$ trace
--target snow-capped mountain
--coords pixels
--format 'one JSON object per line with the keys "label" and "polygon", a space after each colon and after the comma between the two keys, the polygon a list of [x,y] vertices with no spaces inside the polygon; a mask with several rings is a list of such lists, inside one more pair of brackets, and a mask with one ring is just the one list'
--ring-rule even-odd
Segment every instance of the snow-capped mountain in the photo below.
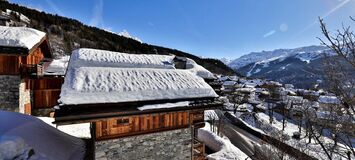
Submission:
{"label": "snow-capped mountain", "polygon": [[228,65],[232,60],[228,58],[220,58],[220,62],[221,60],[224,64]]}
{"label": "snow-capped mountain", "polygon": [[263,63],[263,61],[266,62],[272,61],[278,59],[280,59],[296,55],[300,55],[300,59],[306,60],[310,60],[311,57],[315,58],[323,52],[321,51],[327,50],[327,47],[323,46],[306,46],[308,47],[303,47],[292,49],[279,49],[271,51],[253,52],[250,53],[246,55],[241,56],[241,57],[234,60],[227,64],[232,68],[234,69],[238,69],[252,63],[258,62]]}
{"label": "snow-capped mountain", "polygon": [[137,41],[141,43],[143,43],[143,41],[137,37],[130,35],[130,34],[127,30],[123,30],[122,32],[117,33],[118,35],[123,36],[127,38],[129,38]]}
{"label": "snow-capped mountain", "polygon": [[313,86],[318,80],[324,80],[323,65],[323,61],[324,53],[332,55],[332,53],[327,47],[321,46],[309,46],[305,47],[291,49],[278,49],[273,51],[253,52],[249,54],[243,56],[235,60],[228,64],[232,68],[242,75],[250,77],[261,78],[265,78],[271,80],[278,81],[282,83],[289,83],[293,84],[297,87],[302,88],[309,88]]}

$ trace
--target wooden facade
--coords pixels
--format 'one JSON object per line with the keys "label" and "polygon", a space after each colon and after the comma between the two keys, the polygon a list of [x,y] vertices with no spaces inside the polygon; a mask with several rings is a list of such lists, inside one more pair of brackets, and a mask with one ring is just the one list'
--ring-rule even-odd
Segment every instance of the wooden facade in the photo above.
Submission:
{"label": "wooden facade", "polygon": [[95,122],[95,136],[97,140],[99,140],[129,136],[156,132],[161,131],[170,130],[189,127],[190,123],[190,117],[188,111],[182,111],[178,112],[161,113],[151,114],[137,115],[131,116],[118,118],[114,118],[102,121]]}
{"label": "wooden facade", "polygon": [[[33,69],[32,68],[39,64],[44,58],[52,58],[52,57],[46,37],[42,40],[36,45],[31,49],[29,50],[23,48],[19,48],[13,47],[10,49],[3,51],[5,49],[1,49],[5,47],[0,46],[0,49],[2,52],[0,52],[0,75],[26,75],[28,71],[33,71]],[[6,47],[5,48],[9,48],[10,47]],[[30,69],[27,68],[30,67]]]}
{"label": "wooden facade", "polygon": [[39,79],[27,79],[26,82],[26,89],[30,89],[33,93],[32,95],[33,99],[32,108],[35,109],[39,109],[52,108],[59,103],[57,101],[59,98],[60,93],[61,89],[61,86],[64,81],[64,77],[43,77]]}
{"label": "wooden facade", "polygon": [[0,54],[0,75],[17,75],[21,72],[19,72],[20,68],[20,62],[21,58],[19,56],[15,56],[11,55]]}

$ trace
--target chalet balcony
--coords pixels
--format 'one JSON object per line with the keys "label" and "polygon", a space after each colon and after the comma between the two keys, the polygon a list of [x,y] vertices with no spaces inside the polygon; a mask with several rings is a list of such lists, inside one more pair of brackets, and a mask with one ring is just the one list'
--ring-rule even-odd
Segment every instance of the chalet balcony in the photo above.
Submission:
{"label": "chalet balcony", "polygon": [[22,64],[21,67],[20,72],[21,70],[21,76],[26,77],[39,76],[43,76],[43,67],[42,65],[34,64]]}
{"label": "chalet balcony", "polygon": [[193,160],[204,160],[205,158],[205,144],[201,142],[196,139],[194,139],[193,142]]}

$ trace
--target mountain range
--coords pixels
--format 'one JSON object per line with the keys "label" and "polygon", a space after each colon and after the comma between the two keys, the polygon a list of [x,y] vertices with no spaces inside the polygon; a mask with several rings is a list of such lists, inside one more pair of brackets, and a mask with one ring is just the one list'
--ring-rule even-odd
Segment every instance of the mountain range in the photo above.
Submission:
{"label": "mountain range", "polygon": [[336,56],[331,50],[324,46],[308,46],[292,49],[279,49],[271,51],[253,52],[231,61],[227,65],[240,74],[244,76],[255,78],[262,78],[277,81],[283,83],[289,83],[294,85],[299,88],[312,88],[315,84],[320,83],[321,86],[324,86],[325,75],[324,72],[324,58],[325,54],[327,55]]}

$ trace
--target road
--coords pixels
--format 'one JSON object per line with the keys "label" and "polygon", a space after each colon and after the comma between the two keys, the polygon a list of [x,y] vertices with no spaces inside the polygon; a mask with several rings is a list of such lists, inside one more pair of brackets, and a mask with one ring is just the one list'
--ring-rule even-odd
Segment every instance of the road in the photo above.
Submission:
{"label": "road", "polygon": [[[254,155],[255,151],[255,147],[260,145],[260,144],[264,142],[260,139],[247,132],[240,128],[232,124],[224,115],[221,111],[216,111],[217,115],[218,115],[219,119],[222,120],[221,123],[222,128],[221,132],[230,139],[231,143],[234,145],[250,157],[252,157]],[[221,112],[219,113],[217,113],[217,112]]]}

